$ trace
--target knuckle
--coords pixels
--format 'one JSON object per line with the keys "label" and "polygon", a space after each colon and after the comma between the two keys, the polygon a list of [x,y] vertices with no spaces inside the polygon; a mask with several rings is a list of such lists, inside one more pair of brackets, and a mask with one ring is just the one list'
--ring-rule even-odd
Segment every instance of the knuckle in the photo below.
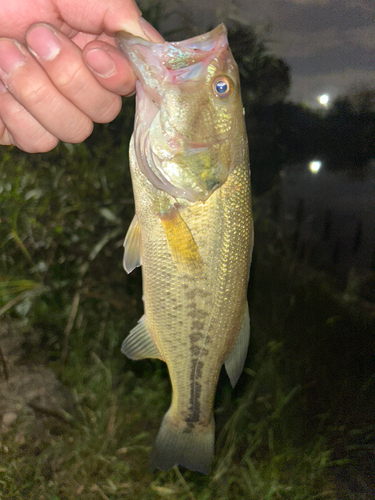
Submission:
{"label": "knuckle", "polygon": [[21,102],[25,104],[25,106],[32,108],[41,106],[50,101],[53,94],[52,95],[49,88],[46,84],[33,80],[29,81],[26,85],[21,85],[17,93],[17,96]]}
{"label": "knuckle", "polygon": [[82,86],[82,82],[85,82],[86,78],[85,72],[87,72],[87,68],[81,63],[76,62],[76,63],[69,66],[64,71],[60,71],[54,78],[54,82],[57,87],[70,93],[72,89],[78,91]]}
{"label": "knuckle", "polygon": [[114,96],[110,99],[109,103],[108,100],[101,105],[99,109],[96,110],[95,116],[92,117],[93,120],[98,123],[106,123],[112,121],[119,113],[121,109],[122,103],[120,96]]}
{"label": "knuckle", "polygon": [[90,136],[93,130],[93,123],[91,119],[85,116],[84,118],[76,123],[75,130],[71,135],[68,140],[63,139],[65,142],[78,143],[82,142]]}
{"label": "knuckle", "polygon": [[14,144],[14,142],[11,136],[10,137],[9,131],[5,128],[0,127],[0,145],[4,146],[8,146]]}
{"label": "knuckle", "polygon": [[21,149],[29,153],[42,153],[47,152],[53,149],[58,143],[58,139],[38,123],[31,119],[29,126],[25,126],[21,133],[17,132],[13,134],[15,140],[15,144]]}
{"label": "knuckle", "polygon": [[58,143],[58,139],[50,134],[46,134],[38,141],[37,141],[29,148],[33,150],[29,150],[28,152],[33,153],[44,153],[50,151],[56,147]]}

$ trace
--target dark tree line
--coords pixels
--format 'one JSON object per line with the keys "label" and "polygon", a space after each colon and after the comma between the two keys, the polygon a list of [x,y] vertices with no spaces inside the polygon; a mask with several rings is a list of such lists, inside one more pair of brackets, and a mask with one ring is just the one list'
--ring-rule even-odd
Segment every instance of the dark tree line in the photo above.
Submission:
{"label": "dark tree line", "polygon": [[371,159],[375,159],[375,89],[361,89],[337,98],[327,110],[315,110],[304,105],[286,101],[291,79],[289,67],[283,60],[270,53],[265,43],[257,37],[251,26],[244,26],[237,23],[229,26],[228,32],[231,48],[240,69],[242,93],[246,114],[254,192],[258,195],[271,187],[276,174],[284,165],[307,161],[316,157],[324,161],[327,167],[333,170],[347,170],[354,174],[360,174]]}

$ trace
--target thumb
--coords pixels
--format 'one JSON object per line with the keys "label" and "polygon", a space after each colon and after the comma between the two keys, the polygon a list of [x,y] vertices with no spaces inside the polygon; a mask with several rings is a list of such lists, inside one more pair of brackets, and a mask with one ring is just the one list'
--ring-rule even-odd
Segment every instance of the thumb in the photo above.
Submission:
{"label": "thumb", "polygon": [[141,37],[145,38],[145,33],[141,26],[140,21],[142,14],[134,0],[53,0],[64,22],[72,28],[78,31],[95,34],[100,34],[104,32],[108,35],[113,36],[118,30],[124,30]]}

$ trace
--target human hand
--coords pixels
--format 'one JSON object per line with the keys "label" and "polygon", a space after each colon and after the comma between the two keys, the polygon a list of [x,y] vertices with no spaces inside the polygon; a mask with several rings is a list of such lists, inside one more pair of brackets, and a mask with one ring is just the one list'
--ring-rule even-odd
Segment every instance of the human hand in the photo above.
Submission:
{"label": "human hand", "polygon": [[117,31],[124,30],[141,37],[157,42],[163,41],[161,35],[148,23],[144,20],[134,0],[14,0],[0,3],[0,145],[14,145],[27,152],[44,152],[53,149],[59,140],[74,143],[82,142],[92,133],[93,122],[104,123],[114,120],[121,108],[121,95],[127,95],[134,90],[136,78],[128,62],[115,45],[114,35]]}

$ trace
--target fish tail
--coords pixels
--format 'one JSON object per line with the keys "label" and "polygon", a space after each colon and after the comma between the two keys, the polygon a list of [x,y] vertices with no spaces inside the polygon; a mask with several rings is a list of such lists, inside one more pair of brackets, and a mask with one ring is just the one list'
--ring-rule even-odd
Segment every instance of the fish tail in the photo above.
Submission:
{"label": "fish tail", "polygon": [[204,474],[208,474],[214,457],[214,444],[215,426],[213,416],[209,425],[204,426],[195,424],[193,427],[187,425],[183,426],[174,424],[169,410],[164,417],[156,439],[151,458],[151,467],[166,471],[176,465],[182,466],[191,470],[200,472]]}

